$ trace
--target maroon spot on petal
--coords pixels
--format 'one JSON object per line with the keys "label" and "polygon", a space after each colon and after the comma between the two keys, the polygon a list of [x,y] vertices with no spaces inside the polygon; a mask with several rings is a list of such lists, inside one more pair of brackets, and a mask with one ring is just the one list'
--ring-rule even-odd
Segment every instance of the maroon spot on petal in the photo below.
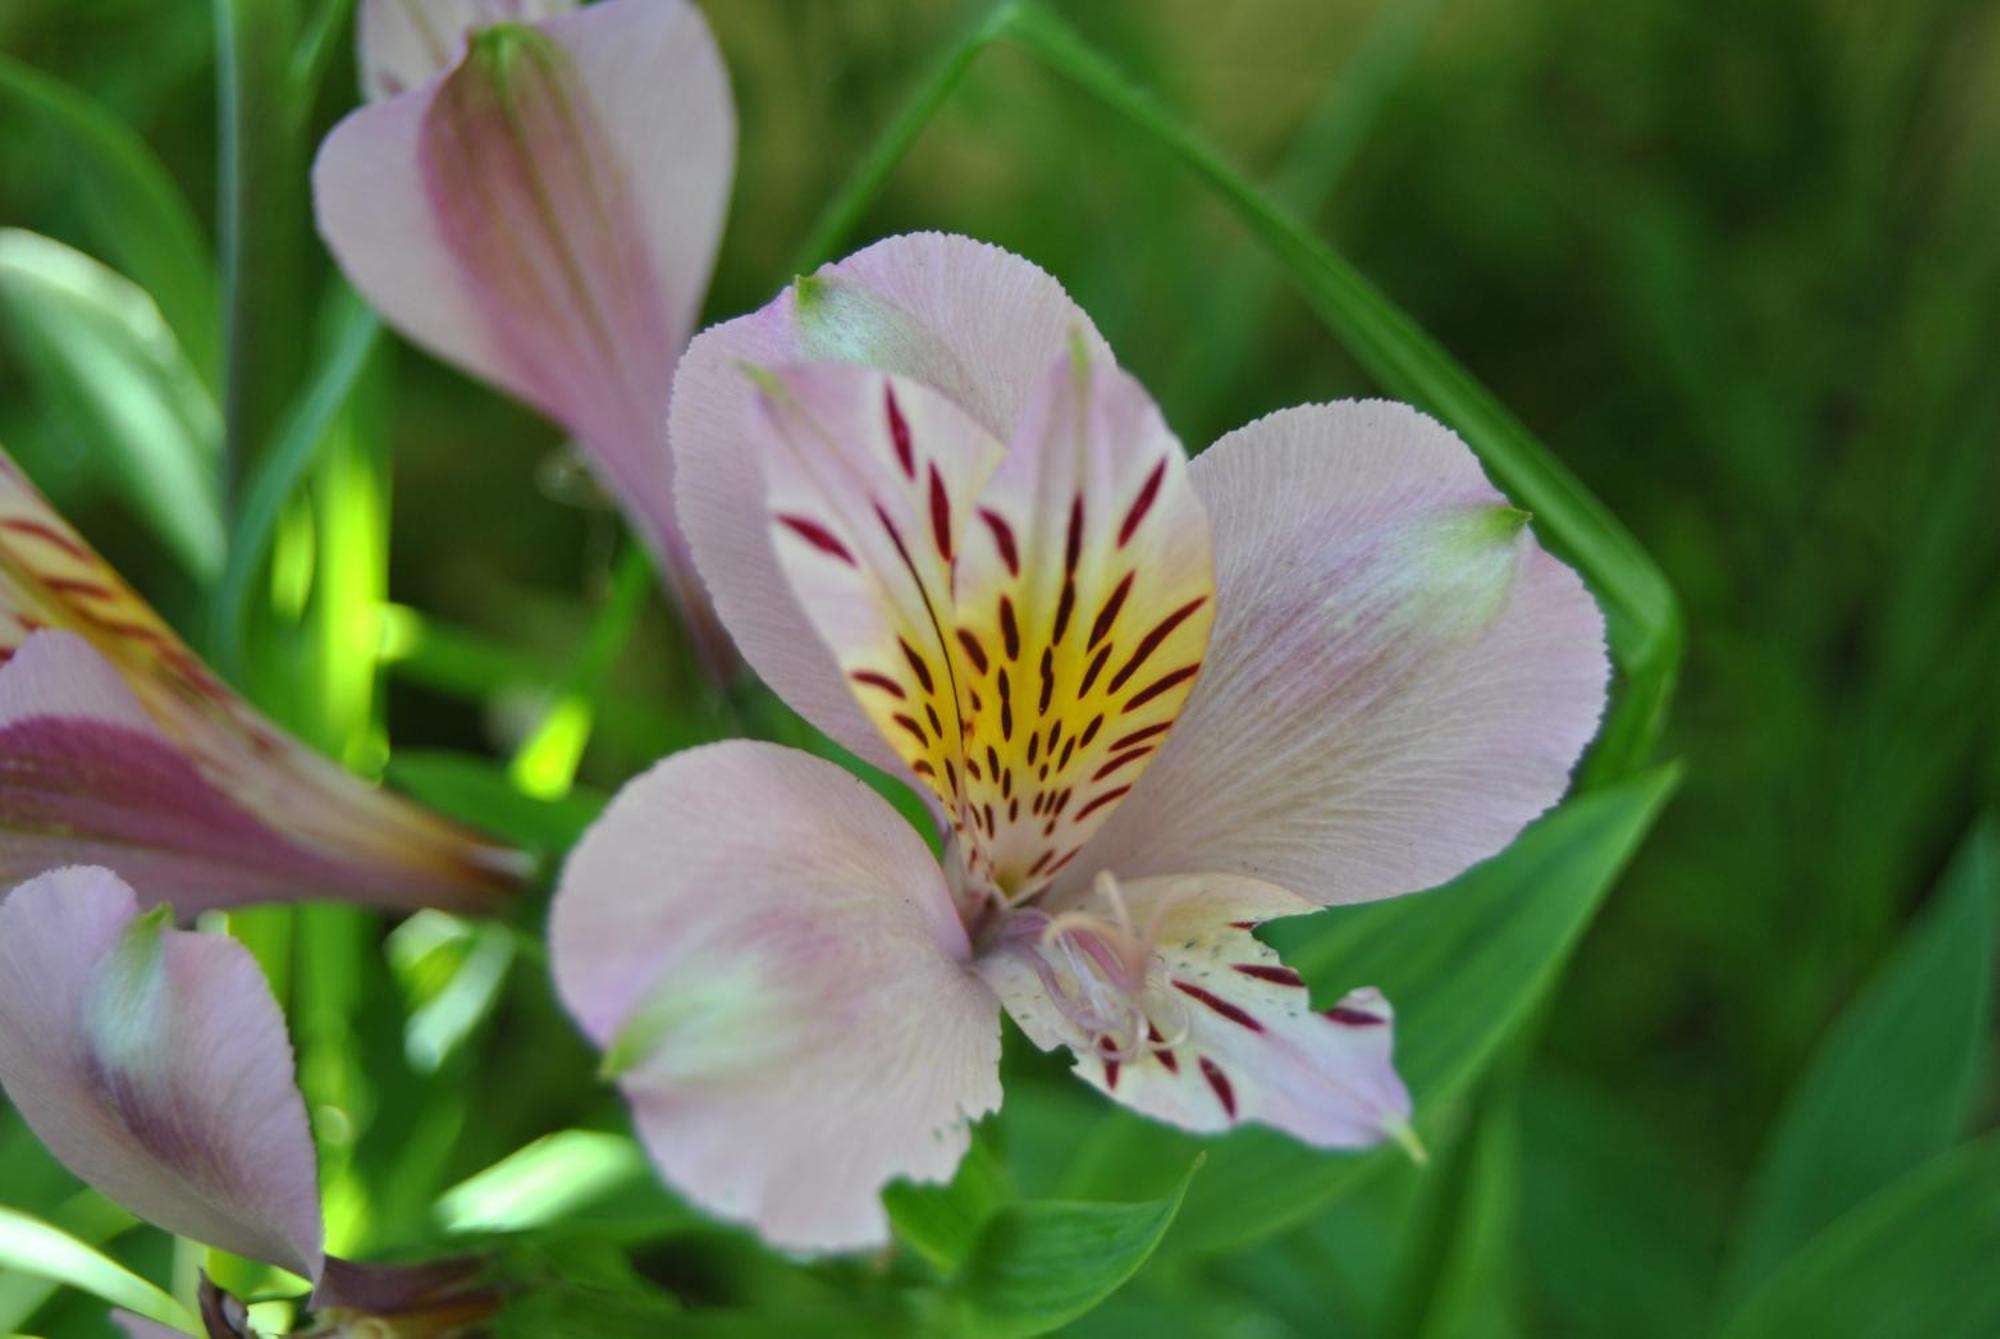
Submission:
{"label": "maroon spot on petal", "polygon": [[925,708],[926,716],[929,722],[934,736],[941,740],[945,737],[940,718],[934,706],[926,701]]}
{"label": "maroon spot on petal", "polygon": [[1061,644],[1074,610],[1076,590],[1073,574],[1065,577],[1059,600],[1051,641],[1055,644]]}
{"label": "maroon spot on petal", "polygon": [[1054,664],[1052,650],[1045,648],[1040,665],[1041,679],[1039,702],[1039,714],[1046,717],[1051,704],[1054,687]]}
{"label": "maroon spot on petal", "polygon": [[1001,769],[996,750],[989,744],[986,749],[986,756],[990,772],[996,779],[1000,776]]}
{"label": "maroon spot on petal", "polygon": [[1083,848],[1079,846],[1074,848],[1064,855],[1054,864],[1049,872],[1052,875],[1065,867],[1074,860]]}
{"label": "maroon spot on petal", "polygon": [[1197,674],[1201,666],[1198,662],[1169,673],[1135,695],[1127,702],[1122,710],[1127,713],[1137,710]]}
{"label": "maroon spot on petal", "polygon": [[87,547],[49,524],[30,518],[8,518],[0,521],[0,528],[36,538],[81,561],[92,562],[93,556]]}
{"label": "maroon spot on petal", "polygon": [[1216,1095],[1228,1117],[1234,1120],[1236,1113],[1236,1104],[1232,1086],[1228,1078],[1218,1066],[1204,1055],[1199,1060],[1201,1071]]}
{"label": "maroon spot on petal", "polygon": [[1132,656],[1113,678],[1107,690],[1113,693],[1118,692],[1176,628],[1205,603],[1207,596],[1200,596],[1188,602],[1168,615],[1142,639]]}
{"label": "maroon spot on petal", "polygon": [[1119,548],[1126,546],[1153,505],[1160,491],[1168,461],[1162,458],[1148,477],[1122,522],[1117,541]]}
{"label": "maroon spot on petal", "polygon": [[929,508],[934,540],[939,553],[948,564],[953,557],[949,502],[944,483],[934,462],[929,468]]}
{"label": "maroon spot on petal", "polygon": [[1079,748],[1088,749],[1103,725],[1104,717],[1100,714],[1094,716],[1088,724],[1079,739]]}
{"label": "maroon spot on petal", "polygon": [[1033,765],[1036,761],[1040,743],[1040,737],[1038,732],[1030,736],[1026,758],[1029,765]]}
{"label": "maroon spot on petal", "polygon": [[1019,797],[1013,797],[1008,800],[1009,808],[1009,824],[1018,822],[1020,807]]}
{"label": "maroon spot on petal", "polygon": [[1241,974],[1265,981],[1289,987],[1304,988],[1306,983],[1294,969],[1281,965],[1251,964],[1235,964],[1234,969]]}
{"label": "maroon spot on petal", "polygon": [[1345,1006],[1336,1006],[1324,1011],[1324,1016],[1341,1025],[1365,1027],[1383,1025],[1388,1021],[1384,1018],[1358,1009]]}
{"label": "maroon spot on petal", "polygon": [[1001,706],[1001,723],[1003,740],[1011,741],[1014,726],[1011,687],[1007,670],[1003,667],[998,674],[998,688]]}
{"label": "maroon spot on petal", "polygon": [[1164,1038],[1152,1021],[1147,1019],[1148,1040],[1159,1060],[1169,1073],[1178,1074],[1178,1060],[1171,1048],[1167,1047]]}
{"label": "maroon spot on petal", "polygon": [[1093,781],[1103,780],[1154,751],[1151,747],[1142,747],[1113,757],[1092,776]]}
{"label": "maroon spot on petal", "polygon": [[884,388],[886,418],[894,450],[906,477],[915,479],[914,458],[910,428],[896,398],[893,387],[885,381]]}
{"label": "maroon spot on petal", "polygon": [[906,714],[898,714],[893,717],[895,723],[906,731],[912,736],[919,746],[928,748],[930,742],[921,725],[916,719]]}
{"label": "maroon spot on petal", "polygon": [[988,668],[989,663],[986,651],[976,636],[969,629],[959,628],[956,632],[957,639],[971,662],[976,673],[984,674]]}
{"label": "maroon spot on petal", "polygon": [[934,681],[930,670],[925,660],[906,640],[899,638],[898,643],[907,661],[925,693],[934,693]]}
{"label": "maroon spot on petal", "polygon": [[1029,868],[1026,874],[1031,878],[1040,874],[1050,863],[1054,858],[1054,850],[1044,850]]}
{"label": "maroon spot on petal", "polygon": [[976,759],[968,758],[966,762],[966,768],[969,776],[974,782],[983,780],[984,775]]}
{"label": "maroon spot on petal", "polygon": [[1174,722],[1167,720],[1126,735],[1109,745],[1111,751],[1116,752],[1146,741],[1169,730]]}
{"label": "maroon spot on petal", "polygon": [[1019,564],[1018,553],[1012,529],[1005,519],[992,510],[981,508],[980,515],[992,536],[997,550],[1010,575],[1019,576]]}
{"label": "maroon spot on petal", "polygon": [[1094,623],[1087,646],[1096,647],[1111,630],[1133,584],[1135,573],[1129,571],[1115,588],[1102,607]]}
{"label": "maroon spot on petal", "polygon": [[104,601],[115,601],[119,594],[110,587],[97,581],[88,579],[51,576],[43,576],[40,581],[46,589],[54,593]]}
{"label": "maroon spot on petal", "polygon": [[1017,659],[1020,651],[1020,636],[1012,601],[1007,595],[1001,595],[999,603],[999,617],[1006,654],[1009,660]]}
{"label": "maroon spot on petal", "polygon": [[1108,644],[1100,648],[1088,667],[1077,691],[1078,699],[1088,695],[1104,667],[1113,648]]}
{"label": "maroon spot on petal", "polygon": [[1069,517],[1065,548],[1065,571],[1073,574],[1079,563],[1082,538],[1083,518],[1083,498],[1079,493],[1074,495]]}
{"label": "maroon spot on petal", "polygon": [[1248,920],[1242,921],[1233,921],[1228,924],[1233,928],[1248,931],[1255,930],[1261,922]]}
{"label": "maroon spot on petal", "polygon": [[1058,770],[1067,769],[1077,742],[1073,739],[1064,744],[1061,754],[1056,764]]}
{"label": "maroon spot on petal", "polygon": [[906,700],[906,692],[900,684],[888,676],[876,671],[854,671],[850,676],[855,682],[874,687],[888,693],[897,700]]}
{"label": "maroon spot on petal", "polygon": [[1132,785],[1128,784],[1107,791],[1095,797],[1078,810],[1074,820],[1080,823],[1097,810],[1116,801],[1132,789]]}
{"label": "maroon spot on petal", "polygon": [[1119,1060],[1105,1059],[1104,1066],[1107,1091],[1115,1091],[1117,1084],[1121,1066]]}
{"label": "maroon spot on petal", "polygon": [[935,778],[935,770],[928,760],[919,760],[912,764],[912,770],[915,774],[929,778]]}
{"label": "maroon spot on petal", "polygon": [[1171,982],[1177,990],[1203,1004],[1224,1018],[1254,1032],[1261,1032],[1265,1029],[1258,1020],[1244,1010],[1199,986],[1179,979],[1175,979]]}
{"label": "maroon spot on petal", "polygon": [[945,759],[944,763],[949,791],[953,796],[957,796],[961,791],[956,769],[950,759]]}
{"label": "maroon spot on petal", "polygon": [[829,530],[808,518],[789,514],[779,514],[776,519],[815,548],[852,566],[859,567],[853,556],[841,541]]}
{"label": "maroon spot on petal", "polygon": [[985,822],[985,826],[989,836],[994,835],[997,831],[997,824],[994,810],[992,804],[988,803],[983,806],[983,814]]}

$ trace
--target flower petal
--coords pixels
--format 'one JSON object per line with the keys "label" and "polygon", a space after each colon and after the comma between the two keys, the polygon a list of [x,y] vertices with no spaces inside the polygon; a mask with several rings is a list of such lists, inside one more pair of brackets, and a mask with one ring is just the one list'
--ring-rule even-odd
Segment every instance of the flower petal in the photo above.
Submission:
{"label": "flower petal", "polygon": [[365,92],[372,99],[389,98],[433,78],[457,63],[470,32],[503,22],[532,23],[574,9],[577,0],[363,0],[356,18],[358,55]]}
{"label": "flower petal", "polygon": [[978,499],[979,522],[956,567],[956,679],[967,700],[967,819],[973,829],[972,872],[1010,898],[1023,898],[1064,868],[1130,791],[1167,735],[1199,672],[1214,612],[1214,578],[1207,518],[1189,483],[1185,453],[1138,382],[1080,345],[1051,364],[1022,416],[1004,462]]}
{"label": "flower petal", "polygon": [[758,312],[714,327],[692,342],[675,378],[671,425],[680,514],[715,606],[745,659],[795,710],[847,747],[880,766],[896,760],[860,709],[781,573],[765,520],[764,483],[747,437],[752,430],[754,388],[741,374],[742,363],[769,366],[827,360],[870,366],[929,385],[957,404],[992,435],[1005,441],[1048,366],[1078,333],[1095,359],[1111,357],[1088,318],[1045,271],[1006,251],[958,236],[921,234],[883,240],[800,282]]}
{"label": "flower petal", "polygon": [[862,367],[820,364],[754,372],[765,388],[756,408],[765,428],[752,436],[767,483],[766,522],[783,571],[865,711],[920,786],[928,788],[956,827],[963,828],[966,778],[951,595],[953,557],[966,542],[973,501],[1005,449],[952,403],[921,385]]}
{"label": "flower petal", "polygon": [[313,172],[319,228],[347,275],[390,322],[416,342],[538,407],[584,443],[594,467],[655,551],[686,610],[705,608],[672,509],[672,462],[664,439],[673,369],[699,312],[726,210],[734,158],[734,118],[724,69],[706,22],[686,0],[610,0],[532,26],[505,25],[474,34],[464,60],[442,79],[353,113],[328,136]]}
{"label": "flower petal", "polygon": [[568,861],[551,915],[554,976],[567,1007],[607,1056],[664,1179],[719,1216],[751,1224],[778,1246],[838,1251],[884,1242],[888,1226],[877,1193],[892,1178],[948,1179],[969,1142],[967,1123],[998,1105],[998,1018],[992,995],[965,967],[968,945],[938,867],[917,835],[860,781],[829,763],[774,746],[733,741],[676,755],[626,787]]}
{"label": "flower petal", "polygon": [[1603,710],[1607,669],[1601,614],[1576,574],[1544,551],[1453,433],[1408,407],[1379,401],[1284,410],[1226,437],[1193,463],[1192,477],[1214,527],[1218,614],[1203,673],[1173,736],[1145,779],[1078,864],[1082,876],[1106,867],[1126,876],[1208,870],[1268,879],[1324,904],[1361,902],[1434,886],[1505,847],[1528,821],[1556,803]]}
{"label": "flower petal", "polygon": [[[1250,931],[1260,921],[1314,910],[1313,904],[1276,886],[1231,876],[1189,875],[1152,878],[1122,885],[1123,912],[1154,944],[1144,964],[1144,988],[1130,1001],[1140,1012],[1128,1038],[1116,1040],[1082,1026],[1057,995],[1088,1004],[1099,988],[1087,929],[1056,933],[1068,918],[1035,934],[1037,913],[1023,917],[1031,934],[984,954],[978,968],[1023,1030],[1039,1048],[1069,1047],[1078,1075],[1134,1110],[1190,1130],[1210,1133],[1253,1122],[1273,1126],[1318,1147],[1362,1147],[1377,1144],[1408,1125],[1409,1094],[1392,1067],[1392,1012],[1377,991],[1355,990],[1330,1009],[1314,1010],[1306,984]],[[1108,928],[1125,918],[1100,887],[1074,909]]]}
{"label": "flower petal", "polygon": [[153,899],[175,900],[183,910],[272,897],[337,896],[401,907],[491,908],[518,873],[517,858],[393,796],[368,787],[275,729],[225,686],[47,503],[6,455],[0,451],[0,663],[0,710],[8,768],[0,774],[0,871],[19,877],[62,863],[109,862]]}
{"label": "flower petal", "polygon": [[314,1148],[283,1019],[255,959],[233,939],[172,930],[160,912],[141,918],[133,891],[107,869],[74,866],[23,883],[0,903],[0,1086],[44,1144],[73,1172],[134,1213],[172,1232],[316,1278],[323,1262]]}

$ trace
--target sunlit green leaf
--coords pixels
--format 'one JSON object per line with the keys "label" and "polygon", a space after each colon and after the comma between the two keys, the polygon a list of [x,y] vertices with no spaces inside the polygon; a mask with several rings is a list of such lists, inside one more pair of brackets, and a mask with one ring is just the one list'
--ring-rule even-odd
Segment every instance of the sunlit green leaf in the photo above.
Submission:
{"label": "sunlit green leaf", "polygon": [[63,422],[92,455],[93,470],[151,526],[190,573],[205,582],[215,579],[222,565],[224,537],[220,496],[220,424],[215,405],[150,297],[129,280],[75,249],[33,232],[0,229],[0,309],[35,383],[43,412]]}
{"label": "sunlit green leaf", "polygon": [[558,800],[529,797],[514,786],[504,765],[485,758],[442,750],[404,750],[393,755],[387,773],[397,787],[436,810],[529,849],[546,853],[562,852],[572,846],[609,800],[602,792],[574,786]]}
{"label": "sunlit green leaf", "polygon": [[2000,900],[2000,834],[1986,822],[1968,838],[1947,874],[1933,906],[1912,926],[1862,994],[1848,1006],[1793,1092],[1750,1193],[1731,1279],[1731,1295],[1740,1298],[1829,1222],[1962,1137],[1973,1113],[1989,1037],[1995,906]]}
{"label": "sunlit green leaf", "polygon": [[191,1334],[200,1331],[194,1317],[171,1296],[84,1243],[38,1219],[0,1207],[0,1266],[47,1278],[91,1294],[124,1309]]}
{"label": "sunlit green leaf", "polygon": [[611,1235],[652,1235],[705,1222],[666,1192],[644,1153],[628,1135],[572,1129],[546,1136],[450,1190],[437,1203],[436,1218],[444,1230],[460,1236],[538,1231],[556,1227],[584,1228]]}
{"label": "sunlit green leaf", "polygon": [[1006,1169],[993,1151],[988,1137],[976,1137],[950,1182],[941,1185],[898,1182],[886,1188],[883,1197],[898,1238],[920,1254],[933,1268],[946,1275],[961,1266],[978,1241],[982,1230],[1005,1201],[1008,1191]]}

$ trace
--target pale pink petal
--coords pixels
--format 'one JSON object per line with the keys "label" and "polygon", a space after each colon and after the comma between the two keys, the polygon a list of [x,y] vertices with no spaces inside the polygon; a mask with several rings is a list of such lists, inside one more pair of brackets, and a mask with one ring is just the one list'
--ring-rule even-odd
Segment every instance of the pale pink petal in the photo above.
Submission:
{"label": "pale pink petal", "polygon": [[1373,1146],[1408,1126],[1410,1097],[1393,1068],[1391,1012],[1378,992],[1358,989],[1326,1009],[1315,1009],[1306,984],[1250,932],[1255,923],[1315,909],[1310,902],[1273,885],[1230,876],[1190,875],[1153,878],[1094,891],[1051,924],[1040,912],[1019,913],[980,961],[978,969],[1031,1040],[1042,1048],[1069,1047],[1079,1076],[1137,1111],[1189,1130],[1214,1133],[1247,1123],[1270,1125],[1318,1147]]}
{"label": "pale pink petal", "polygon": [[1144,773],[1198,676],[1215,606],[1208,522],[1189,482],[1184,451],[1136,380],[1080,346],[1052,362],[1019,421],[1003,464],[977,500],[978,515],[956,567],[957,680],[967,700],[967,808],[972,818],[969,868],[989,886],[1017,901],[1066,867]]}
{"label": "pale pink petal", "polygon": [[581,440],[594,467],[655,551],[685,610],[699,619],[705,609],[673,512],[667,414],[674,368],[700,309],[728,202],[736,133],[726,74],[706,22],[686,0],[608,0],[530,27],[511,25],[476,33],[462,62],[444,78],[353,113],[328,136],[313,172],[319,229],[350,279],[392,324],[417,343],[537,406]]}
{"label": "pale pink petal", "polygon": [[0,903],[0,1086],[42,1142],[75,1174],[132,1212],[174,1233],[316,1278],[323,1264],[315,1155],[285,1025],[260,968],[244,947],[230,938],[173,931],[160,914],[140,918],[133,890],[104,868],[76,867],[50,872],[19,886]]}
{"label": "pale pink petal", "polygon": [[1526,823],[1556,803],[1601,717],[1608,673],[1601,614],[1576,574],[1540,548],[1526,522],[1486,480],[1470,451],[1445,427],[1407,407],[1385,402],[1352,402],[1284,410],[1224,438],[1192,465],[1214,531],[1218,612],[1204,671],[1172,737],[1142,783],[1074,867],[1082,878],[1107,867],[1123,876],[1200,871],[1235,873],[1279,883],[1323,904],[1360,902],[1435,886],[1505,847]]}
{"label": "pale pink petal", "polygon": [[468,33],[502,22],[532,23],[576,8],[576,0],[362,0],[356,18],[358,56],[364,89],[373,100],[394,96],[444,72],[459,61]]}
{"label": "pale pink petal", "polygon": [[0,871],[18,878],[63,863],[109,863],[153,900],[172,899],[184,910],[275,897],[336,896],[400,907],[494,908],[520,872],[518,858],[387,793],[370,788],[279,731],[234,694],[44,500],[4,452],[0,456],[0,762]]}
{"label": "pale pink petal", "polygon": [[968,1144],[968,1122],[999,1105],[997,1008],[990,992],[966,967],[969,949],[940,870],[918,835],[859,780],[825,761],[770,745],[731,742],[677,754],[625,788],[568,861],[551,914],[554,977],[568,1009],[607,1055],[652,1157],[668,1182],[719,1217],[752,1225],[777,1246],[823,1252],[881,1244],[888,1232],[878,1190],[892,1179],[948,1179]]}
{"label": "pale pink petal", "polygon": [[1051,360],[1080,338],[1093,359],[1111,357],[1088,318],[1048,274],[1014,254],[963,237],[923,233],[880,241],[787,290],[760,311],[714,327],[693,341],[676,377],[671,423],[680,513],[717,610],[750,666],[797,711],[848,748],[879,765],[893,765],[896,756],[872,729],[780,572],[765,525],[763,479],[748,439],[753,388],[740,372],[743,362],[764,366],[831,360],[870,366],[929,385],[951,399],[994,436],[1006,441]]}

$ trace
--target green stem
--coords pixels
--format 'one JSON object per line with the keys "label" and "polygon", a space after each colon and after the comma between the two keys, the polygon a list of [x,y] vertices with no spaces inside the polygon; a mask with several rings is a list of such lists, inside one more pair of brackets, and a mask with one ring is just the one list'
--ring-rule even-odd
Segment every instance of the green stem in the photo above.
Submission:
{"label": "green stem", "polygon": [[221,242],[225,296],[224,345],[225,490],[233,509],[241,483],[277,428],[302,365],[305,322],[301,320],[302,262],[306,210],[302,118],[293,113],[291,71],[298,30],[297,0],[215,0],[219,67],[222,167]]}

